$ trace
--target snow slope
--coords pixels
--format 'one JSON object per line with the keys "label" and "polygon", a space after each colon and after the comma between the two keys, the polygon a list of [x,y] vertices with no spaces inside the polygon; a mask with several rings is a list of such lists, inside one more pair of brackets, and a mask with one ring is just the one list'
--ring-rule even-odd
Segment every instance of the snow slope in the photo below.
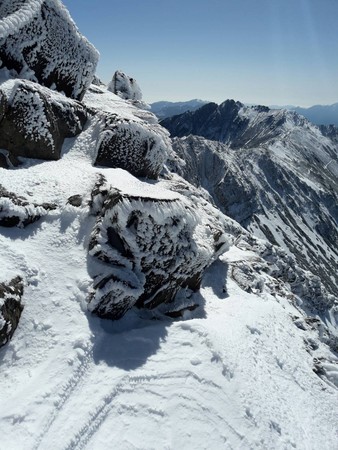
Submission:
{"label": "snow slope", "polygon": [[[2,280],[20,274],[25,279],[24,310],[18,327],[11,342],[0,350],[0,449],[122,449],[286,449],[291,448],[332,450],[337,445],[338,385],[337,358],[315,328],[305,327],[305,315],[286,284],[280,294],[272,295],[267,288],[245,293],[234,280],[232,266],[240,261],[251,261],[254,267],[259,257],[253,247],[240,245],[240,239],[208,269],[203,279],[201,290],[192,296],[200,306],[193,313],[186,312],[183,320],[154,320],[147,314],[133,310],[117,323],[103,320],[89,314],[86,303],[91,284],[91,263],[88,258],[88,239],[96,218],[89,215],[88,199],[98,174],[102,173],[112,185],[126,193],[176,199],[180,194],[168,190],[169,181],[149,182],[138,180],[120,169],[93,167],[95,144],[100,127],[93,118],[79,136],[65,141],[62,159],[55,161],[26,160],[23,166],[10,171],[0,168],[0,183],[8,190],[39,202],[54,202],[58,207],[39,221],[24,228],[0,229]],[[105,108],[130,116],[135,110],[131,105],[106,92]],[[78,193],[84,198],[80,207],[73,206],[67,199]],[[326,322],[332,327],[336,326],[334,315],[327,312]],[[325,377],[315,373],[316,364],[326,373]],[[267,275],[260,273],[261,285],[267,283]]]}

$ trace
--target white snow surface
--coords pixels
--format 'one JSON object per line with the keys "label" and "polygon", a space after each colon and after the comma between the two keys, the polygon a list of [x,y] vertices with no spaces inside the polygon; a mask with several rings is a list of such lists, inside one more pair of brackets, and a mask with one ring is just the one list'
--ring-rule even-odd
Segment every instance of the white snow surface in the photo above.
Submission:
{"label": "white snow surface", "polygon": [[[178,194],[169,191],[159,184],[139,181],[123,170],[95,168],[92,164],[99,125],[93,119],[78,137],[65,141],[62,160],[45,162],[28,160],[19,168],[11,171],[0,169],[0,183],[7,189],[35,202],[55,202],[59,208],[25,229],[0,229],[1,282],[21,274],[25,281],[24,310],[18,327],[11,342],[0,350],[0,448],[8,450],[115,449],[119,450],[152,449],[316,449],[331,450],[337,447],[338,394],[333,385],[326,383],[313,372],[313,358],[306,350],[304,339],[311,332],[298,329],[290,317],[300,313],[286,298],[245,293],[228,275],[228,264],[232,261],[254,258],[252,252],[233,247],[209,268],[204,277],[201,290],[195,295],[201,306],[193,313],[187,313],[182,321],[156,321],[139,317],[133,310],[117,323],[96,318],[87,311],[86,300],[91,281],[88,271],[88,239],[96,218],[90,216],[87,201],[99,173],[103,173],[108,182],[124,192],[140,196],[162,198],[180,198]],[[134,114],[131,106],[119,99],[116,104],[117,113]],[[81,194],[85,198],[80,208],[66,203],[73,194]],[[326,363],[333,380],[337,377],[337,365]],[[319,351],[326,352],[324,345],[318,340]],[[114,109],[115,97],[110,96],[110,106]]]}

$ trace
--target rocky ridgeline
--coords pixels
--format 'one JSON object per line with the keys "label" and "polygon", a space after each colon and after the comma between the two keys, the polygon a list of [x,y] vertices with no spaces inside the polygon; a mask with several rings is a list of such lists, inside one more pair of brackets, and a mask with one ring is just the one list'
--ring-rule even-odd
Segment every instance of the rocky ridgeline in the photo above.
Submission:
{"label": "rocky ridgeline", "polygon": [[[247,133],[251,130],[255,130],[258,122],[262,123],[259,140],[255,139],[244,148],[237,148],[237,144],[242,138],[235,132],[228,145],[215,140],[220,135],[217,129],[218,117],[210,125],[210,135],[214,131],[213,140],[208,140],[200,136],[191,136],[173,139],[173,148],[176,156],[170,164],[170,168],[196,186],[206,189],[219,209],[254,234],[286,249],[289,255],[294,255],[299,266],[320,277],[329,292],[337,296],[338,275],[338,155],[335,142],[322,135],[319,129],[299,117],[294,113],[284,112],[285,124],[275,131],[272,139],[268,138],[272,131],[269,125],[263,123],[274,112],[244,107],[238,113],[237,106],[233,104],[239,121],[245,116],[247,120]],[[174,118],[183,130],[186,117],[189,126],[193,112]],[[231,123],[226,123],[223,128],[232,128]],[[274,123],[282,113],[278,110]]]}
{"label": "rocky ridgeline", "polygon": [[[33,229],[33,223],[43,219],[53,222],[51,211],[60,217],[71,208],[81,210],[81,218],[91,224],[96,219],[88,237],[88,270],[93,281],[88,300],[88,309],[102,318],[119,319],[131,309],[156,317],[181,317],[200,306],[199,296],[193,294],[198,289],[205,269],[222,253],[232,247],[251,252],[253,258],[229,260],[228,274],[244,290],[264,297],[266,293],[288,300],[299,307],[299,317],[294,319],[297,327],[310,327],[318,319],[321,339],[336,351],[337,340],[327,317],[337,314],[337,301],[328,291],[333,291],[329,268],[336,260],[335,249],[327,256],[336,239],[335,216],[334,171],[328,177],[325,167],[331,166],[337,151],[328,140],[320,147],[304,145],[316,137],[315,130],[306,136],[292,132],[309,128],[307,122],[296,115],[275,114],[263,107],[245,108],[238,102],[229,102],[220,107],[213,104],[204,106],[194,117],[188,112],[188,121],[173,118],[175,127],[179,125],[178,135],[204,131],[213,120],[217,121],[213,137],[233,145],[231,149],[220,142],[211,144],[200,138],[175,139],[173,149],[167,130],[161,127],[153,114],[143,109],[141,92],[135,80],[118,71],[107,89],[93,76],[98,52],[81,36],[59,0],[32,0],[27,2],[5,0],[0,6],[0,165],[7,174],[15,165],[17,174],[24,157],[77,164],[79,159],[67,159],[74,146],[80,154],[81,163],[90,165],[88,187],[79,193],[78,187],[64,197],[57,197],[57,203],[36,201],[30,191],[23,192],[9,181],[0,185],[0,227],[13,227],[18,240],[22,228]],[[26,281],[22,272],[0,284],[0,346],[11,338],[18,323],[23,306],[21,299]],[[318,183],[319,188],[311,190],[297,173],[271,163],[272,150],[265,146],[274,141],[275,156],[281,149],[280,143],[288,143],[286,158],[310,154],[323,168],[314,172],[312,181]],[[296,210],[304,212],[294,195],[295,190],[305,189],[305,196],[312,205],[319,201],[324,205],[319,212],[310,208],[309,229],[315,229],[320,239],[315,245],[303,230],[294,217]],[[304,271],[309,255],[318,259],[322,273]],[[116,172],[104,168],[124,169],[125,182],[120,189],[113,183]],[[288,253],[281,249],[277,236],[281,221],[289,228],[283,235]],[[44,184],[52,191],[59,184],[50,172]],[[254,239],[249,231],[260,231],[271,243]],[[314,170],[307,160],[299,170]],[[257,148],[251,154],[237,151],[242,145],[246,150]],[[272,228],[276,213],[282,219]],[[284,186],[289,183],[294,190],[286,193]],[[297,236],[288,244],[294,229]],[[322,276],[326,290],[316,274]],[[64,141],[72,136],[73,144]],[[83,171],[83,165],[73,170]]]}

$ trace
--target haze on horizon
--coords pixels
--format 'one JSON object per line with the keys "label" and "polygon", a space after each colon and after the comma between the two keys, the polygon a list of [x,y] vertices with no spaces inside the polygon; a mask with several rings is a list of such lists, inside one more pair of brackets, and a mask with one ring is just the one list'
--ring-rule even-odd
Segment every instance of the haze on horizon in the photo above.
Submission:
{"label": "haze on horizon", "polygon": [[131,0],[124,2],[113,0],[99,0],[95,2],[87,0],[63,0],[79,29],[97,48],[101,55],[97,73],[104,82],[109,82],[115,70],[119,69],[136,78],[143,92],[144,98],[149,103],[161,100],[180,101],[198,98],[219,103],[229,98],[252,104],[310,106],[317,104],[330,104],[338,102],[338,0],[180,0],[165,1],[161,0]]}

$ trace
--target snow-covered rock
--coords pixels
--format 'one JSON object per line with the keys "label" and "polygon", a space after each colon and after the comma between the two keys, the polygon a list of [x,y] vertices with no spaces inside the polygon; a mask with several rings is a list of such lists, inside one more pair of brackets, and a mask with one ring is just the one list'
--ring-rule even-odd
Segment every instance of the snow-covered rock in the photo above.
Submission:
{"label": "snow-covered rock", "polygon": [[21,277],[17,276],[8,282],[1,282],[0,285],[0,348],[4,345],[12,338],[20,319],[23,308],[21,300],[23,295],[23,282]]}
{"label": "snow-covered rock", "polygon": [[37,221],[42,217],[48,214],[48,211],[56,209],[56,205],[49,203],[37,204],[33,202],[29,202],[25,197],[16,195],[15,193],[7,191],[4,187],[0,185],[0,226],[7,227],[12,227],[16,226],[22,228]]}
{"label": "snow-covered rock", "polygon": [[80,103],[42,86],[36,83],[24,80],[8,80],[0,85],[0,148],[9,151],[8,157],[13,163],[13,157],[20,157],[38,158],[47,160],[60,159],[61,149],[65,138],[74,136],[80,133],[87,119],[87,112],[85,107]]}
{"label": "snow-covered rock", "polygon": [[[188,289],[195,291],[199,288],[203,272],[227,246],[228,241],[219,222],[215,219],[206,223],[199,214],[195,212],[193,204],[182,196],[169,191],[148,188],[145,196],[140,189],[139,194],[130,195],[113,188],[101,177],[93,192],[92,207],[98,215],[89,246],[89,254],[105,263],[105,271],[100,267],[99,273],[94,275],[94,292],[88,308],[102,318],[119,319],[135,305],[139,308],[153,309],[161,305],[172,303],[179,289]],[[185,305],[176,305],[175,308],[184,309]]]}
{"label": "snow-covered rock", "polygon": [[18,77],[35,81],[64,93],[71,98],[81,99],[86,89],[90,84],[94,75],[99,53],[80,33],[60,0],[29,0],[24,2],[20,0],[3,0],[0,5],[0,67],[14,70]]}
{"label": "snow-covered rock", "polygon": [[140,101],[142,100],[142,93],[140,88],[138,84],[135,79],[130,77],[121,71],[116,71],[113,76],[112,80],[107,86],[109,91],[117,95],[125,100]]}
{"label": "snow-covered rock", "polygon": [[171,143],[168,132],[158,124],[158,120],[152,113],[138,108],[131,102],[125,101],[113,94],[102,86],[92,85],[84,97],[83,101],[87,107],[98,119],[101,125],[96,145],[96,165],[114,168],[121,168],[128,171],[135,176],[156,179],[162,170],[164,162],[171,151]]}

